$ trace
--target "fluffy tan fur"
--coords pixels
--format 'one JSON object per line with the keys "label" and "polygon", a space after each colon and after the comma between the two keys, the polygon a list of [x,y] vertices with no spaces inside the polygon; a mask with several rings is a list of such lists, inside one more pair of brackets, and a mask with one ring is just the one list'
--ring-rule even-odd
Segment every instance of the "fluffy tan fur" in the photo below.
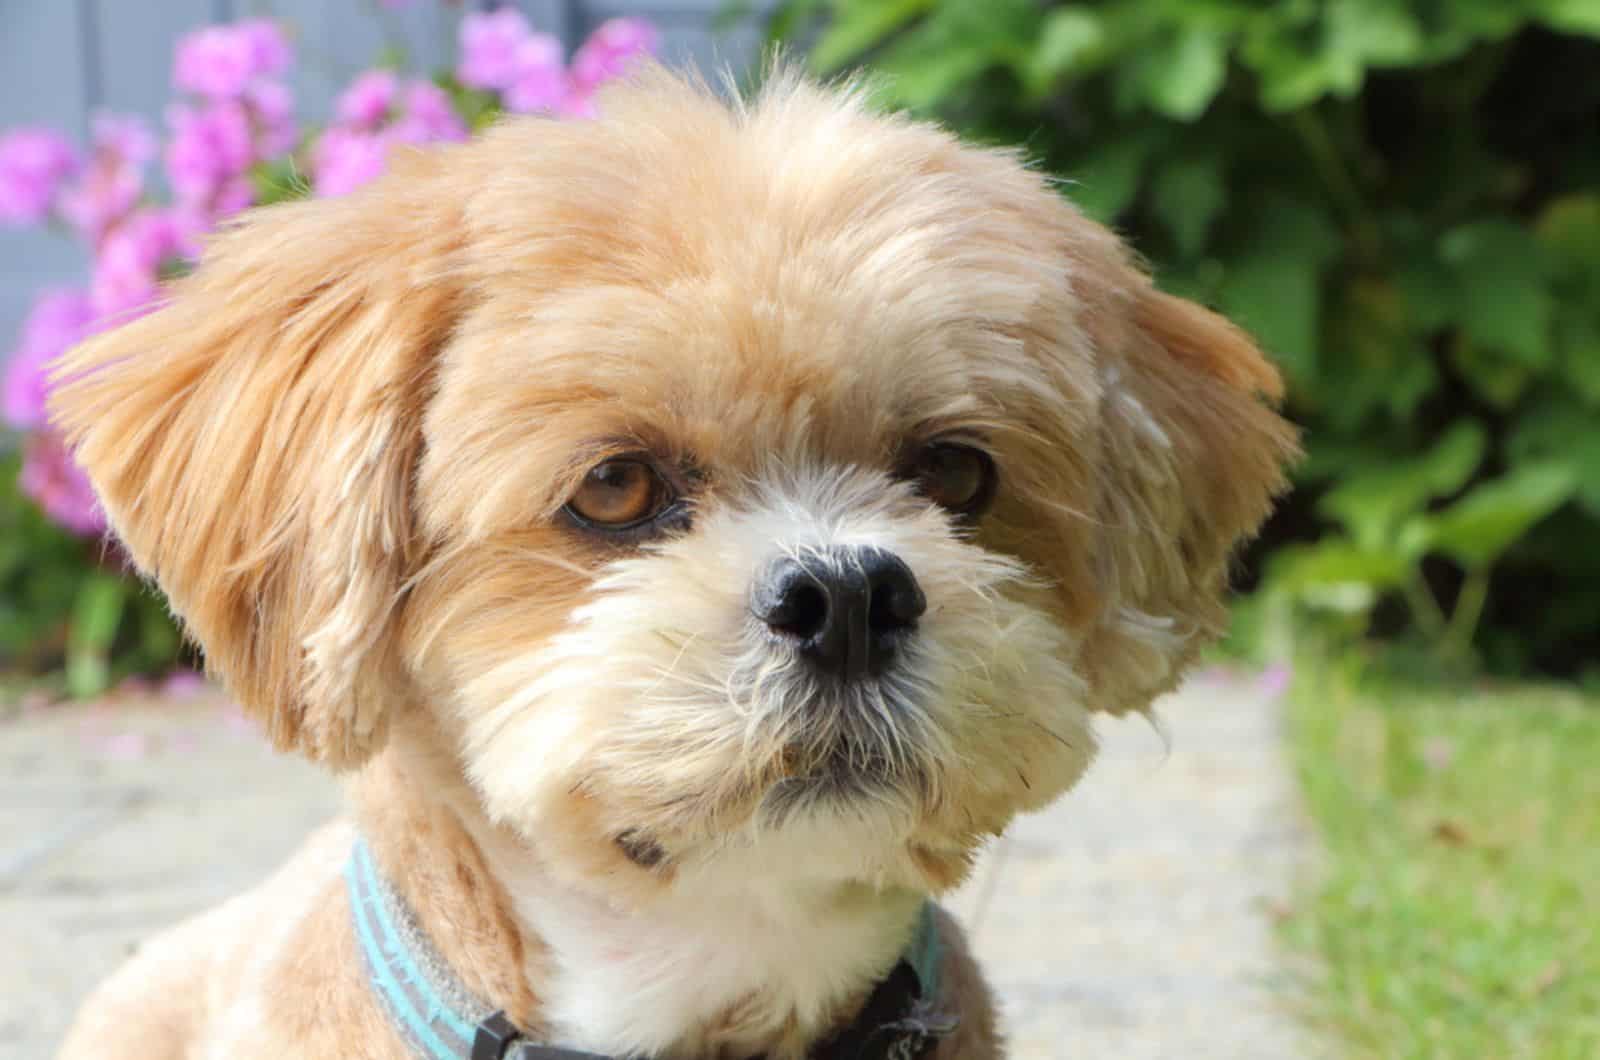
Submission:
{"label": "fluffy tan fur", "polygon": [[[734,104],[658,70],[610,95],[597,122],[508,121],[469,145],[409,154],[376,184],[346,198],[267,208],[220,236],[154,314],[87,343],[67,359],[54,405],[131,556],[166,592],[209,663],[280,747],[353,770],[355,819],[441,949],[470,986],[533,1031],[581,1048],[679,1058],[798,1057],[846,1020],[906,943],[917,902],[959,883],[982,841],[1072,786],[1093,754],[1088,712],[1145,709],[1219,629],[1229,553],[1264,517],[1295,442],[1270,406],[1279,380],[1245,336],[1205,309],[1157,292],[1111,233],[1085,219],[1009,152],[972,149],[930,126],[875,114],[860,98],[781,73],[752,103]],[[350,833],[333,829],[265,886],[155,942],[88,1003],[64,1056],[403,1056],[359,969],[338,872]],[[893,549],[922,581],[930,609],[898,675],[833,706],[748,626],[749,584],[771,557],[844,544]],[[641,451],[682,478],[690,526],[647,544],[608,542],[577,530],[559,513],[584,473],[605,456]],[[995,507],[971,530],[930,505],[891,472],[913,447],[950,436],[982,442],[1000,471]],[[988,995],[948,918],[950,996],[965,1022],[939,1057],[1000,1056]],[[880,783],[855,795],[793,799],[845,737],[869,747]],[[630,861],[619,837],[648,836],[660,863]]]}

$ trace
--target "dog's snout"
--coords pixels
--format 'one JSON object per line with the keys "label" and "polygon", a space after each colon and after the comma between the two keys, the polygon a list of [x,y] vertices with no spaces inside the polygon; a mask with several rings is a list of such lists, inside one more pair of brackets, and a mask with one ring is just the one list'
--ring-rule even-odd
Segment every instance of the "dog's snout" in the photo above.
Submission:
{"label": "dog's snout", "polygon": [[897,555],[878,548],[835,547],[810,552],[799,558],[786,557],[771,565],[752,596],[753,613],[773,630],[796,641],[802,655],[818,669],[850,680],[877,673],[893,658],[901,634],[913,629],[926,609],[925,597],[912,571]]}

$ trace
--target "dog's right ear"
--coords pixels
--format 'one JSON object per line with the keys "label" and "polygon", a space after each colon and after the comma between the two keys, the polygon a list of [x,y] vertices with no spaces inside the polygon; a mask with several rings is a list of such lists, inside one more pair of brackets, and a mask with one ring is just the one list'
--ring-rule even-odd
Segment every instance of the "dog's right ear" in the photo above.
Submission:
{"label": "dog's right ear", "polygon": [[51,409],[93,482],[114,529],[142,571],[157,581],[216,672],[277,743],[338,767],[355,766],[382,743],[390,712],[408,699],[408,685],[392,636],[408,577],[419,560],[410,493],[435,353],[447,339],[460,305],[451,265],[460,241],[459,200],[439,175],[439,151],[402,159],[387,177],[348,197],[267,208],[215,239],[195,272],[171,286],[158,311],[76,348],[60,363]]}

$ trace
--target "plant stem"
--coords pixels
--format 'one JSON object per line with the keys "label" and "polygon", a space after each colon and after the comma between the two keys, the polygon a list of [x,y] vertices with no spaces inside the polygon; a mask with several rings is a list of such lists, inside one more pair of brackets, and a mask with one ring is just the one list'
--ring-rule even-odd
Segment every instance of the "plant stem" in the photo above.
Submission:
{"label": "plant stem", "polygon": [[1436,642],[1447,634],[1447,621],[1438,603],[1417,570],[1403,582],[1403,593],[1417,623],[1427,637]]}
{"label": "plant stem", "polygon": [[1471,570],[1464,582],[1449,621],[1446,637],[1448,650],[1452,656],[1464,659],[1469,655],[1476,630],[1486,603],[1490,579],[1490,568],[1486,565]]}
{"label": "plant stem", "polygon": [[1312,163],[1333,199],[1342,207],[1357,245],[1366,261],[1373,262],[1380,260],[1382,255],[1381,238],[1377,227],[1372,221],[1355,179],[1341,157],[1320,115],[1310,108],[1302,108],[1291,115],[1291,125],[1301,140]]}

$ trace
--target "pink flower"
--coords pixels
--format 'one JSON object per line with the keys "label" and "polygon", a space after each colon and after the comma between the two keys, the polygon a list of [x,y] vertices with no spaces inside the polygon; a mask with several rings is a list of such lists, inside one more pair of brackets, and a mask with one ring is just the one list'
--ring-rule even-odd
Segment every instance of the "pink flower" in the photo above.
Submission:
{"label": "pink flower", "polygon": [[78,169],[78,158],[71,144],[53,130],[37,127],[15,128],[0,138],[0,221],[16,225],[35,224],[45,219],[61,184]]}
{"label": "pink flower", "polygon": [[359,128],[371,129],[382,123],[394,104],[400,81],[396,74],[388,70],[370,70],[357,77],[338,99],[336,107],[337,120]]}
{"label": "pink flower", "polygon": [[1279,662],[1268,666],[1259,673],[1256,680],[1256,688],[1262,697],[1270,701],[1282,697],[1292,685],[1293,671],[1287,664]]}
{"label": "pink flower", "polygon": [[74,460],[63,441],[55,432],[46,430],[32,434],[25,449],[18,484],[22,492],[36,502],[47,516],[70,532],[80,536],[95,536],[105,531],[105,517],[86,475]]}
{"label": "pink flower", "polygon": [[175,699],[183,700],[195,698],[207,692],[210,686],[202,675],[192,670],[184,669],[175,669],[162,681],[161,688],[163,694]]}
{"label": "pink flower", "polygon": [[294,147],[298,136],[294,118],[294,99],[288,87],[280,81],[265,80],[254,83],[246,91],[244,99],[255,125],[260,157],[270,157],[286,153]]}
{"label": "pink flower", "polygon": [[269,18],[255,18],[235,23],[232,29],[247,42],[252,77],[267,77],[279,75],[287,71],[293,62],[293,51],[279,23]]}
{"label": "pink flower", "polygon": [[88,169],[77,182],[62,192],[58,205],[62,216],[93,242],[98,242],[113,225],[135,207],[144,191],[144,167],[155,152],[156,142],[145,122],[138,117],[98,114],[93,121],[93,152]]}
{"label": "pink flower", "polygon": [[229,25],[209,26],[188,34],[179,41],[175,54],[173,80],[177,88],[211,99],[238,99],[255,80],[281,74],[292,64],[292,51],[279,25],[270,19],[256,18]]}
{"label": "pink flower", "polygon": [[[248,174],[238,174],[222,184],[212,201],[210,215],[211,221],[219,221],[241,212],[253,205],[255,198],[255,188]],[[205,231],[210,231],[214,224],[206,226]]]}
{"label": "pink flower", "polygon": [[185,244],[185,233],[178,218],[168,211],[146,210],[134,215],[110,233],[102,245],[94,266],[91,295],[94,310],[102,318],[115,318],[121,323],[130,313],[148,308],[158,295],[162,266],[180,254]]}
{"label": "pink flower", "polygon": [[[172,238],[177,259],[198,259],[203,249],[203,237],[214,229],[215,222],[222,215],[214,216],[210,210],[201,207],[177,205],[166,209],[165,216],[170,225],[169,232]],[[240,178],[252,195],[248,179]],[[248,206],[247,202],[236,209],[242,209]]]}
{"label": "pink flower", "polygon": [[213,99],[233,99],[238,97],[256,74],[257,44],[250,35],[231,25],[216,25],[193,31],[179,40],[175,53],[173,80],[177,88]]}
{"label": "pink flower", "polygon": [[5,373],[3,391],[3,413],[5,421],[18,430],[33,430],[46,424],[46,401],[49,391],[48,367],[59,355],[90,333],[94,314],[89,299],[76,290],[47,291],[38,297],[23,326],[19,346],[9,359]]}
{"label": "pink flower", "polygon": [[237,101],[216,101],[201,109],[178,105],[169,108],[168,119],[172,132],[165,158],[168,178],[180,203],[194,204],[207,202],[217,196],[224,185],[244,172],[256,158],[249,111]]}
{"label": "pink flower", "polygon": [[96,155],[105,154],[122,161],[138,165],[147,163],[155,157],[157,141],[145,118],[135,115],[120,115],[108,112],[100,112],[92,119],[92,141]]}
{"label": "pink flower", "polygon": [[615,18],[602,23],[575,53],[572,62],[572,79],[579,95],[587,95],[604,82],[623,75],[642,58],[655,54],[659,45],[659,33],[649,21],[635,18]]}
{"label": "pink flower", "polygon": [[467,138],[467,129],[455,111],[448,95],[437,86],[428,81],[414,80],[404,88],[404,115],[391,131],[392,138],[400,142],[413,143],[426,143],[444,141],[459,141]]}
{"label": "pink flower", "polygon": [[470,13],[463,18],[459,33],[461,57],[456,73],[461,82],[470,87],[497,91],[509,87],[517,72],[517,54],[519,47],[531,34],[531,28],[523,14],[511,8],[503,8],[491,13]]}
{"label": "pink flower", "polygon": [[382,173],[386,162],[387,144],[375,134],[337,127],[328,129],[314,147],[312,155],[313,178],[317,194],[331,197],[345,194],[371,181]]}
{"label": "pink flower", "polygon": [[345,124],[331,126],[312,149],[314,181],[318,195],[333,196],[344,194],[374,179],[385,167],[390,147],[401,144],[423,144],[466,139],[467,131],[446,93],[432,83],[418,80],[403,83],[387,71],[371,71],[363,75],[345,91],[338,104],[338,115]]}
{"label": "pink flower", "polygon": [[533,34],[522,41],[517,50],[515,72],[509,85],[505,86],[504,103],[509,110],[521,113],[552,112],[560,110],[569,97],[569,86],[561,43],[549,34]]}
{"label": "pink flower", "polygon": [[18,430],[31,430],[46,423],[46,402],[48,395],[48,365],[58,351],[53,352],[43,347],[31,347],[24,342],[8,359],[0,396],[3,400],[0,409],[9,425]]}

